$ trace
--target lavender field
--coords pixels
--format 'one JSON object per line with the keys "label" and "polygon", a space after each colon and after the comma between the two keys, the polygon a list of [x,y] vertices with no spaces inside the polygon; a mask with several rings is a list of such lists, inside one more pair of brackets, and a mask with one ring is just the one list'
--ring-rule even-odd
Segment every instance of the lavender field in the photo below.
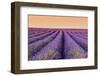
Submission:
{"label": "lavender field", "polygon": [[40,28],[42,29],[38,28],[28,28],[28,60],[49,60],[64,59],[72,59],[87,58],[88,54],[88,30],[86,29],[44,29]]}

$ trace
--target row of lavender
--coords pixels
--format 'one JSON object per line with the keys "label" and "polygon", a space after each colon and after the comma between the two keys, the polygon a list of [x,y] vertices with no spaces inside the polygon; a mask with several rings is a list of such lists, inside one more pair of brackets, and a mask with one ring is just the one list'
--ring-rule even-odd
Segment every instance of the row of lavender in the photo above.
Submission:
{"label": "row of lavender", "polygon": [[73,29],[69,30],[65,29],[64,30],[60,29],[39,29],[29,28],[28,39],[28,60],[49,60],[54,59],[52,60],[57,59],[72,59],[83,58],[87,58],[88,50],[88,44],[87,46],[88,37],[87,39],[88,35],[87,30],[82,30],[82,29],[80,30],[76,29],[78,30]]}

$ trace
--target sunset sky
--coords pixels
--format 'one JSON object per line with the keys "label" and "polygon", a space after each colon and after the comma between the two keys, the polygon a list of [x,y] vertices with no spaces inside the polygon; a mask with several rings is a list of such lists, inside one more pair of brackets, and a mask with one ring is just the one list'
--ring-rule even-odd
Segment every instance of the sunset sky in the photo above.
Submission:
{"label": "sunset sky", "polygon": [[42,28],[74,28],[78,29],[76,28],[81,29],[87,29],[88,23],[88,18],[86,17],[78,17],[64,16],[49,16],[35,15],[29,15],[28,18],[28,23],[29,27]]}

